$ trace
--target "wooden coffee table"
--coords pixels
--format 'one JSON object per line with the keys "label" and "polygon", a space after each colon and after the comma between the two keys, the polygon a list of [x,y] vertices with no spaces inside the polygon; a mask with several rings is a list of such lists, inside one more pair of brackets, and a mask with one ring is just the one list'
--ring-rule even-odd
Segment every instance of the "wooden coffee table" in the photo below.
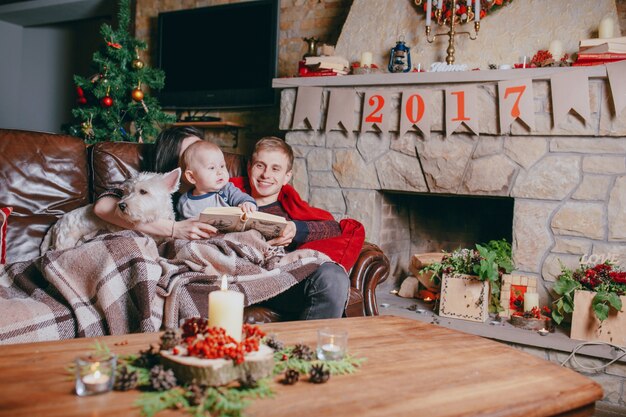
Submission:
{"label": "wooden coffee table", "polygon": [[[346,329],[349,333],[348,350],[356,356],[368,359],[355,375],[334,376],[325,384],[315,385],[302,380],[293,386],[273,384],[276,395],[270,399],[255,400],[245,413],[249,416],[360,416],[513,416],[592,415],[595,401],[602,399],[602,389],[597,383],[577,373],[494,341],[413,320],[390,316],[266,324],[260,327],[288,344],[302,342],[314,347],[317,329],[328,326]],[[89,397],[78,397],[73,393],[74,385],[65,368],[76,356],[90,350],[96,339],[77,339],[65,341],[0,346],[0,416],[58,416],[140,416],[139,410],[133,406],[138,392],[115,392]],[[96,338],[118,354],[135,353],[158,341],[158,333]],[[180,416],[186,414],[176,411],[167,411],[157,416]]]}

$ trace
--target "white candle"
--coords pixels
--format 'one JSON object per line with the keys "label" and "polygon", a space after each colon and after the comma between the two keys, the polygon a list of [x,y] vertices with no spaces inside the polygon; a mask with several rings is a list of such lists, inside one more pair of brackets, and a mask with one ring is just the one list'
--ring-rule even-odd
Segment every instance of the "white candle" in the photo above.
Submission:
{"label": "white candle", "polygon": [[523,59],[523,66],[524,70],[526,68],[527,56],[524,56]]}
{"label": "white candle", "polygon": [[475,22],[479,22],[480,20],[480,6],[481,0],[476,0],[475,3],[475,7],[474,11],[475,15]]}
{"label": "white candle", "polygon": [[608,16],[601,20],[598,29],[599,38],[604,39],[612,38],[614,33],[614,23],[612,17]]}
{"label": "white candle", "polygon": [[471,9],[472,4],[472,0],[467,0],[467,6],[468,10]]}
{"label": "white candle", "polygon": [[87,392],[94,393],[102,392],[108,389],[108,384],[111,376],[101,373],[98,369],[96,371],[90,374],[85,375],[82,379],[84,385]]}
{"label": "white candle", "polygon": [[441,11],[443,4],[443,0],[438,0],[437,9],[440,9]]}
{"label": "white candle", "polygon": [[227,279],[225,275],[222,275],[221,288],[219,291],[214,291],[209,294],[209,305],[208,318],[210,327],[220,327],[225,329],[226,333],[238,342],[241,342],[243,319],[244,297],[243,293],[228,290]]}
{"label": "white candle", "polygon": [[432,4],[432,0],[427,0],[426,17],[426,25],[429,26],[431,25]]}
{"label": "white candle", "polygon": [[372,53],[370,52],[363,52],[361,56],[360,66],[363,67],[368,66],[366,67],[370,67],[372,63]]}
{"label": "white candle", "polygon": [[559,61],[563,55],[563,45],[561,41],[559,40],[554,40],[550,43],[549,50],[549,51],[555,61]]}
{"label": "white candle", "polygon": [[525,293],[524,296],[524,311],[530,311],[534,308],[532,307],[537,307],[539,306],[538,293]]}

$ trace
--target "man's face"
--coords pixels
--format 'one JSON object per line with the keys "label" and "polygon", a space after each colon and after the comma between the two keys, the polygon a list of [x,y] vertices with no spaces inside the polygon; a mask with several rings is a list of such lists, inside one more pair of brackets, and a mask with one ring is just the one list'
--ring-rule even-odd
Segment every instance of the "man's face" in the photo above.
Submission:
{"label": "man's face", "polygon": [[248,172],[253,198],[255,198],[260,205],[265,205],[277,201],[278,195],[283,185],[287,184],[291,178],[292,172],[288,167],[288,157],[283,152],[276,150],[263,150],[255,154],[249,166]]}

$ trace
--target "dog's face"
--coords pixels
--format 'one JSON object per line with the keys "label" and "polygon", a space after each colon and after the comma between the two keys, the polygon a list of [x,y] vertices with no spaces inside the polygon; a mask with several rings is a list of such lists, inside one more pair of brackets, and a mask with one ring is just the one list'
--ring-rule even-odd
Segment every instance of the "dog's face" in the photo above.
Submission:
{"label": "dog's face", "polygon": [[148,223],[160,218],[174,219],[174,214],[172,204],[171,194],[178,190],[181,172],[180,168],[165,174],[161,174],[145,172],[140,173],[124,182],[120,187],[123,191],[123,196],[117,206],[117,210],[120,216],[133,223]]}

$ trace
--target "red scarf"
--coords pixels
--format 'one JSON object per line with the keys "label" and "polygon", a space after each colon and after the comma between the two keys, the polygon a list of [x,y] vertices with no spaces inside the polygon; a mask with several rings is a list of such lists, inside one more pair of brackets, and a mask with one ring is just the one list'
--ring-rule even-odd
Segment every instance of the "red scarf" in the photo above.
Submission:
{"label": "red scarf", "polygon": [[[362,224],[353,219],[342,219],[339,224],[343,233],[336,237],[304,243],[297,249],[312,249],[317,250],[327,255],[334,261],[342,265],[348,272],[352,267],[360,254],[365,238],[365,230]],[[334,220],[332,214],[322,209],[312,207],[306,202],[302,200],[298,193],[292,186],[287,184],[283,186],[278,196],[278,200],[292,220],[305,221],[323,221]],[[229,180],[244,192],[250,193],[249,183],[246,177],[236,177]]]}

